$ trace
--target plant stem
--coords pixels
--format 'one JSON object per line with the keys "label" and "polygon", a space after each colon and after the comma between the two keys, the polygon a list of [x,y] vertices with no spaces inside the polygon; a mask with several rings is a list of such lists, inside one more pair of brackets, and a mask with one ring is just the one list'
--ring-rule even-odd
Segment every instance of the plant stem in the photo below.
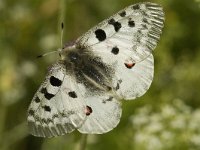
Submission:
{"label": "plant stem", "polygon": [[67,5],[67,0],[60,0],[59,12],[58,27],[58,32],[60,36],[59,35],[60,39],[59,40],[61,44],[61,47],[59,48],[62,48],[63,40],[62,42],[63,38],[62,40],[63,36],[62,38],[63,34],[62,36],[63,32],[62,34],[63,30],[62,32],[63,29],[61,27],[61,23],[64,23],[65,21],[65,13]]}
{"label": "plant stem", "polygon": [[82,137],[81,137],[79,150],[85,150],[86,149],[87,141],[87,136],[89,135],[85,134],[82,134]]}

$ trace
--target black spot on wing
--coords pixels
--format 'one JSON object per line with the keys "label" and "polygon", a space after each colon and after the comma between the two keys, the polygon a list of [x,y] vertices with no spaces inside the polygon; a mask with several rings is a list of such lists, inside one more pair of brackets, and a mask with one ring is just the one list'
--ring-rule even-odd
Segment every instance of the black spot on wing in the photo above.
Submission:
{"label": "black spot on wing", "polygon": [[119,53],[119,48],[115,46],[115,47],[112,48],[111,52],[116,55]]}
{"label": "black spot on wing", "polygon": [[115,23],[115,21],[112,17],[109,21],[108,19],[108,24],[112,24],[111,25]]}
{"label": "black spot on wing", "polygon": [[134,5],[131,7],[135,10],[141,9],[139,8],[141,7],[137,4],[135,5]]}
{"label": "black spot on wing", "polygon": [[42,88],[41,91],[41,93],[43,93],[45,98],[49,100],[56,95],[49,93],[48,93],[46,88]]}
{"label": "black spot on wing", "polygon": [[122,82],[121,78],[120,81],[119,79],[116,87],[115,90],[119,90],[120,86],[120,85]]}
{"label": "black spot on wing", "polygon": [[115,89],[118,90],[119,90],[120,86],[120,84],[118,82],[117,85]]}
{"label": "black spot on wing", "polygon": [[43,109],[46,111],[51,112],[51,110],[50,106],[45,105],[44,107],[43,105]]}
{"label": "black spot on wing", "polygon": [[46,93],[44,94],[45,98],[49,100],[56,95],[46,92],[48,93]]}
{"label": "black spot on wing", "polygon": [[46,122],[47,124],[52,123],[53,123],[53,120],[51,118],[47,118]]}
{"label": "black spot on wing", "polygon": [[48,93],[47,92],[46,88],[42,88],[41,91],[41,93],[46,94],[44,93]]}
{"label": "black spot on wing", "polygon": [[145,24],[149,24],[148,20],[146,19],[148,18],[143,18],[142,22],[147,23]]}
{"label": "black spot on wing", "polygon": [[35,116],[34,114],[35,121],[40,121],[40,117],[36,114]]}
{"label": "black spot on wing", "polygon": [[135,22],[131,20],[128,21],[128,26],[131,27],[135,27]]}
{"label": "black spot on wing", "polygon": [[111,91],[112,89],[113,88],[109,86],[105,87],[107,88],[107,91]]}
{"label": "black spot on wing", "polygon": [[100,41],[104,41],[106,39],[106,35],[105,31],[101,29],[97,29],[95,32],[96,38]]}
{"label": "black spot on wing", "polygon": [[68,95],[73,98],[77,98],[77,94],[73,91],[69,92],[68,91]]}
{"label": "black spot on wing", "polygon": [[34,112],[35,114],[34,110],[30,109],[28,112],[28,115],[33,116],[34,116]]}
{"label": "black spot on wing", "polygon": [[35,98],[35,102],[38,103],[40,102],[40,100],[38,96]]}
{"label": "black spot on wing", "polygon": [[113,25],[114,28],[117,33],[122,26],[120,25],[122,24],[116,21],[112,18],[112,20],[111,18],[108,22],[108,24]]}
{"label": "black spot on wing", "polygon": [[113,25],[115,29],[116,32],[118,32],[121,27],[121,23],[117,22],[116,21]]}
{"label": "black spot on wing", "polygon": [[52,117],[52,119],[58,118],[59,117],[58,114],[54,114]]}
{"label": "black spot on wing", "polygon": [[120,12],[119,14],[121,17],[125,17],[126,16],[126,12],[124,11]]}
{"label": "black spot on wing", "polygon": [[42,123],[47,124],[47,120],[44,118],[42,118],[41,121]]}
{"label": "black spot on wing", "polygon": [[50,79],[50,84],[53,86],[58,86],[56,87],[61,86],[62,82],[61,80],[53,76],[51,76]]}
{"label": "black spot on wing", "polygon": [[141,24],[141,25],[144,30],[148,29],[147,25],[145,24]]}
{"label": "black spot on wing", "polygon": [[104,103],[105,105],[105,103],[113,100],[113,97],[110,96],[110,97],[102,101],[102,103]]}

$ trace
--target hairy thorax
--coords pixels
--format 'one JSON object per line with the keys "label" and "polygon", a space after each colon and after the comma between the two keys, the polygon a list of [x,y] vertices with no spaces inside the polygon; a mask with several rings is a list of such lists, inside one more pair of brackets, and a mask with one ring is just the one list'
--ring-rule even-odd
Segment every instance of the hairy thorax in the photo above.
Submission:
{"label": "hairy thorax", "polygon": [[112,89],[112,87],[110,87],[112,81],[112,77],[113,71],[110,66],[104,63],[100,58],[100,57],[93,55],[92,51],[88,52],[85,48],[77,48],[75,44],[71,44],[64,47],[60,52],[61,60],[64,64],[68,73],[73,73],[78,83],[80,83],[84,84],[86,88],[89,88],[89,91],[96,93],[97,92],[104,91],[108,91]]}

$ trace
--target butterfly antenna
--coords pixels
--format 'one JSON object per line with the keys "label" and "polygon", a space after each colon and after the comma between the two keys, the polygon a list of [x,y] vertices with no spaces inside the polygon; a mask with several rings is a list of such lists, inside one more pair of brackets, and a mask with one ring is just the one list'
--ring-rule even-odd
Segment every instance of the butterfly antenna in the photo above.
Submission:
{"label": "butterfly antenna", "polygon": [[53,53],[57,53],[58,51],[57,50],[55,51],[47,52],[47,53],[40,55],[37,56],[37,58],[40,58]]}
{"label": "butterfly antenna", "polygon": [[64,23],[62,21],[61,26],[61,50],[63,47],[63,35],[64,27]]}
{"label": "butterfly antenna", "polygon": [[36,56],[38,57],[36,58],[40,58],[50,54],[60,52],[62,50],[63,46],[63,32],[64,28],[64,24],[62,21],[61,26],[61,40],[60,38],[61,44],[60,42],[61,46],[60,44],[61,48],[55,51],[48,52],[44,54]]}

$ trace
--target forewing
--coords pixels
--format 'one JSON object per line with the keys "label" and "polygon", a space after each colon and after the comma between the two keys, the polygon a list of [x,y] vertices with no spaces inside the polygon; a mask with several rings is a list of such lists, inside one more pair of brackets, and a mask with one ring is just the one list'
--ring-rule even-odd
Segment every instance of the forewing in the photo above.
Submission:
{"label": "forewing", "polygon": [[51,137],[61,135],[72,132],[74,129],[78,128],[82,125],[86,118],[85,111],[86,106],[85,101],[80,93],[77,89],[77,85],[74,79],[70,75],[66,74],[66,70],[64,64],[58,63],[53,65],[50,69],[48,74],[45,80],[36,93],[30,105],[28,112],[28,124],[31,134],[42,137]]}
{"label": "forewing", "polygon": [[157,4],[146,2],[148,3],[139,3],[128,7],[120,11],[116,14],[105,20],[90,30],[85,34],[77,40],[77,47],[84,48],[93,51],[97,55],[103,57],[110,54],[112,62],[118,59],[112,55],[119,55],[119,57],[125,61],[130,58],[136,62],[140,62],[141,61],[150,55],[156,46],[161,34],[163,26],[164,20],[164,13],[161,7]]}
{"label": "forewing", "polygon": [[98,57],[100,57],[105,64],[112,66],[113,70],[115,70],[115,74],[112,80],[112,86],[118,96],[122,99],[135,99],[135,98],[143,95],[149,88],[153,79],[154,66],[152,52],[155,48],[160,37],[164,23],[164,13],[162,7],[157,4],[148,2],[146,3],[139,3],[128,7],[120,11],[116,14],[105,20],[90,30],[85,34],[77,40],[77,47],[84,48],[94,53]]}

